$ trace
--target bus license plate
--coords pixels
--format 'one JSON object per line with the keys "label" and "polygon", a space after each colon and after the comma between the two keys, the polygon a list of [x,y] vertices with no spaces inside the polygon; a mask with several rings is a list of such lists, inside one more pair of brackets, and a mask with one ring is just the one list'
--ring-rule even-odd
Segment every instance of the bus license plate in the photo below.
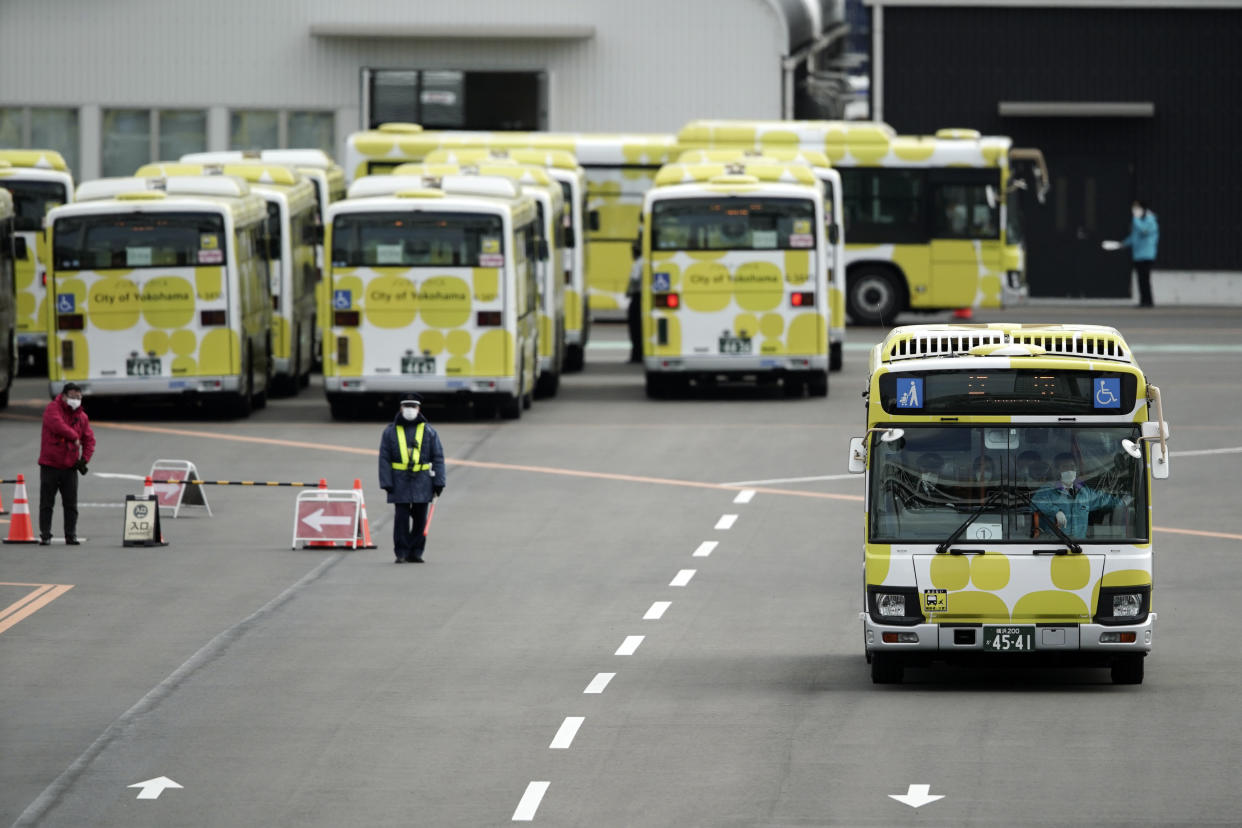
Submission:
{"label": "bus license plate", "polygon": [[752,339],[748,337],[744,338],[728,336],[722,336],[719,340],[719,351],[723,354],[748,354],[752,353]]}
{"label": "bus license plate", "polygon": [[147,357],[139,358],[128,358],[126,362],[127,376],[133,376],[144,377],[157,376],[161,376],[161,361],[159,358]]}
{"label": "bus license plate", "polygon": [[1008,652],[1023,653],[1033,651],[1034,632],[1035,628],[1031,626],[983,626],[983,646],[985,651],[992,652]]}
{"label": "bus license plate", "polygon": [[408,356],[402,358],[401,365],[401,373],[408,374],[423,375],[436,373],[436,362],[435,357],[421,356]]}

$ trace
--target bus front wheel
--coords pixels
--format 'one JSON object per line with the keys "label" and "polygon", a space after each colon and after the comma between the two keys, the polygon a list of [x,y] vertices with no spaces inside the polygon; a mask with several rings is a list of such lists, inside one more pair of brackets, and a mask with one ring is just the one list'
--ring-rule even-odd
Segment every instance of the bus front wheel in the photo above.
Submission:
{"label": "bus front wheel", "polygon": [[1111,675],[1112,683],[1120,685],[1135,685],[1142,684],[1144,677],[1144,667],[1145,659],[1143,655],[1128,654],[1116,657],[1113,661],[1111,667]]}
{"label": "bus front wheel", "polygon": [[901,684],[904,676],[904,663],[901,655],[882,652],[872,652],[870,666],[872,682],[876,684]]}
{"label": "bus front wheel", "polygon": [[865,266],[850,274],[848,281],[847,300],[847,310],[853,321],[860,325],[892,325],[904,304],[903,290],[898,277],[891,269],[878,266]]}

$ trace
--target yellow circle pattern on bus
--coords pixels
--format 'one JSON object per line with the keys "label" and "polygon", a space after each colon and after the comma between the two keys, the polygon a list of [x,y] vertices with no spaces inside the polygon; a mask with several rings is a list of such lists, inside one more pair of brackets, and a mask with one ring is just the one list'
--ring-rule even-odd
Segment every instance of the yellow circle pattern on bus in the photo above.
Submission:
{"label": "yellow circle pattern on bus", "polygon": [[[116,274],[103,277],[92,286],[89,293],[88,313],[91,325],[102,330],[117,331],[130,329],[137,324],[142,311],[137,284],[125,275]],[[67,292],[61,288],[58,288],[58,292]]]}

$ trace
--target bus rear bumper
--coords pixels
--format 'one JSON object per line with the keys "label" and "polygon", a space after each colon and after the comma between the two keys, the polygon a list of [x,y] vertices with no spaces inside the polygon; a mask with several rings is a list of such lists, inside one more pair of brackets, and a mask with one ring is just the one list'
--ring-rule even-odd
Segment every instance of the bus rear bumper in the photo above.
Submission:
{"label": "bus rear bumper", "polygon": [[506,394],[511,396],[517,394],[517,380],[513,377],[484,377],[452,378],[423,375],[403,375],[352,377],[324,377],[324,390],[329,393],[337,393],[345,395],[387,395],[412,392],[441,395],[466,394]]}
{"label": "bus rear bumper", "polygon": [[644,366],[647,372],[686,375],[691,374],[726,375],[762,374],[787,372],[828,371],[829,359],[828,354],[817,355],[729,356],[644,356]]}
{"label": "bus rear bumper", "polygon": [[[241,388],[241,381],[239,376],[200,376],[189,377],[126,377],[73,380],[82,390],[84,397],[121,397],[172,396],[190,394],[237,393]],[[49,381],[50,394],[54,397],[60,393],[68,380]]]}

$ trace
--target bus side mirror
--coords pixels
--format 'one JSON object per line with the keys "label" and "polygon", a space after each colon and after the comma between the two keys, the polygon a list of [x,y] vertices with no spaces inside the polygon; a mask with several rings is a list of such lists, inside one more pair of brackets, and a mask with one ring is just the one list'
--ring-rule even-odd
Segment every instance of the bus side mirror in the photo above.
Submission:
{"label": "bus side mirror", "polygon": [[864,440],[866,439],[861,437],[851,438],[848,462],[848,469],[851,474],[859,474],[865,472],[866,464],[866,450]]}
{"label": "bus side mirror", "polygon": [[15,259],[24,260],[28,258],[29,253],[26,238],[23,236],[14,236],[13,250]]}
{"label": "bus side mirror", "polygon": [[591,209],[588,214],[588,226],[591,231],[598,231],[601,225],[599,211],[596,209]]}
{"label": "bus side mirror", "polygon": [[838,244],[840,240],[840,226],[835,222],[833,222],[828,225],[828,230],[827,234],[829,243],[834,245]]}
{"label": "bus side mirror", "polygon": [[564,244],[566,248],[572,248],[576,247],[576,235],[573,226],[564,228]]}
{"label": "bus side mirror", "polygon": [[1141,424],[1143,441],[1149,442],[1152,474],[1154,479],[1168,479],[1170,472],[1169,460],[1164,442],[1168,437],[1168,428],[1167,423],[1145,422]]}

